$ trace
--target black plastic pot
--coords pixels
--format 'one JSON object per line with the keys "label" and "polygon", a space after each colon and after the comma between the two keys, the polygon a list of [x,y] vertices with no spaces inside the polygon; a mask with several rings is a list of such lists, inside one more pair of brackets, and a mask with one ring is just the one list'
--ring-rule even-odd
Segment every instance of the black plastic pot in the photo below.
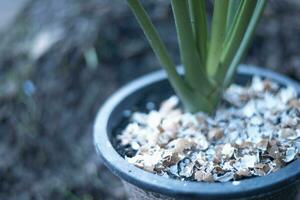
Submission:
{"label": "black plastic pot", "polygon": [[[241,180],[238,185],[232,182],[220,183],[209,183],[182,181],[167,178],[147,172],[128,163],[116,150],[116,139],[117,130],[126,119],[123,112],[134,109],[144,109],[145,101],[149,100],[158,102],[172,94],[172,90],[166,78],[166,74],[162,71],[158,71],[142,77],[128,84],[114,94],[102,107],[97,116],[94,127],[94,140],[97,152],[103,160],[105,164],[113,173],[121,178],[128,192],[129,199],[139,200],[146,199],[199,199],[203,200],[210,199],[220,200],[227,199],[252,199],[271,200],[284,199],[289,200],[296,199],[297,193],[300,187],[300,159],[296,160],[277,172],[271,174],[263,177],[258,177]],[[258,75],[275,81],[284,86],[291,85],[295,87],[300,95],[300,85],[292,80],[284,76],[265,69],[248,66],[241,66],[238,71],[236,82],[241,84],[245,84],[249,81],[253,75]]]}

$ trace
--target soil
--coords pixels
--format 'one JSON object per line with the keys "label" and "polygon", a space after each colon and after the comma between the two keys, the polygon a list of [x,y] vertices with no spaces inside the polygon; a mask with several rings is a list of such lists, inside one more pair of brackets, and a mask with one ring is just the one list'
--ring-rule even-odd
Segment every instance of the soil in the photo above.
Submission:
{"label": "soil", "polygon": [[[143,36],[141,31],[124,1],[98,0],[58,0],[46,1],[30,0],[11,27],[1,33],[0,56],[0,164],[0,199],[20,200],[61,199],[82,199],[86,200],[97,199],[105,200],[114,199],[125,199],[125,193],[120,181],[107,171],[95,153],[92,138],[92,124],[98,108],[108,96],[120,86],[138,76],[156,69],[159,65]],[[263,22],[259,25],[253,46],[244,62],[268,67],[286,74],[295,79],[300,80],[300,60],[299,53],[300,33],[300,3],[296,0],[283,1],[275,0],[268,5]],[[143,1],[177,63],[179,59],[176,42],[176,37],[168,1],[159,0],[151,3]]]}

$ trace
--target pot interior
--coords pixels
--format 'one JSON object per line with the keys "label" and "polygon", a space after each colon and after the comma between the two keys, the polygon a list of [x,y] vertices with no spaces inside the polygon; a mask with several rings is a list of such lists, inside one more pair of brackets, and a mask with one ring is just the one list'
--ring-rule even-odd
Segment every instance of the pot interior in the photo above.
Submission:
{"label": "pot interior", "polygon": [[[128,124],[130,122],[130,118],[132,113],[137,111],[142,112],[148,112],[152,109],[157,109],[162,101],[166,99],[175,94],[168,80],[164,79],[152,83],[152,84],[146,86],[141,89],[136,91],[129,95],[122,101],[120,103],[114,110],[110,116],[111,120],[107,120],[109,121],[108,126],[108,135],[109,139],[113,146],[123,158],[126,154],[130,154],[135,152],[130,152],[130,150],[120,146],[116,136],[121,133]],[[246,85],[251,82],[252,76],[249,74],[239,74],[235,79],[235,83],[242,85]]]}

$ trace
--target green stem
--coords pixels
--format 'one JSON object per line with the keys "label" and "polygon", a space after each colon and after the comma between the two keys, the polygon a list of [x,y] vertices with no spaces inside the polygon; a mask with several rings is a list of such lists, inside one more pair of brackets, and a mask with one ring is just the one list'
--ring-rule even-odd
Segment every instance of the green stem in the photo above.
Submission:
{"label": "green stem", "polygon": [[[226,38],[225,44],[225,48],[222,55],[219,69],[215,77],[215,80],[221,85],[225,84],[223,82],[225,78],[230,65],[235,57],[243,39],[246,31],[249,26],[250,21],[254,12],[255,7],[257,2],[257,0],[244,0],[238,11],[229,34],[228,33],[229,38]],[[251,39],[249,38],[245,38],[249,40]],[[255,26],[252,30],[254,31]],[[245,51],[246,47],[245,49],[242,51]]]}
{"label": "green stem", "polygon": [[212,22],[212,33],[210,43],[208,45],[208,38],[207,23],[204,0],[172,0],[172,7],[174,15],[182,63],[185,69],[185,78],[182,78],[177,72],[175,66],[149,17],[139,1],[140,0],[126,0],[142,28],[151,46],[159,60],[162,66],[167,72],[170,82],[186,110],[192,112],[204,111],[202,112],[212,113],[215,109],[220,99],[224,87],[231,81],[237,66],[244,54],[267,1],[268,0],[214,0],[214,10]]}
{"label": "green stem", "polygon": [[229,32],[228,37],[225,42],[225,47],[221,57],[221,60],[224,64],[226,69],[226,64],[229,64],[236,52],[236,51],[240,45],[240,43],[242,40],[245,32],[247,28],[255,7],[256,3],[257,0],[244,0],[237,13],[237,15],[234,20],[231,30]]}
{"label": "green stem", "polygon": [[190,21],[188,2],[185,0],[171,0],[175,21],[178,38],[180,52],[182,63],[185,69],[185,76],[187,81],[191,86],[195,90],[202,91],[204,95],[209,93],[211,89],[209,80],[208,80],[205,72],[203,69],[204,66],[201,66],[200,58],[197,52],[196,44],[194,46],[194,40],[192,28]]}
{"label": "green stem", "polygon": [[240,5],[241,5],[241,0],[229,0],[228,14],[227,19],[226,28],[227,36],[225,37],[228,37],[228,33],[232,26],[233,22],[238,10]]}
{"label": "green stem", "polygon": [[196,112],[200,110],[207,112],[211,112],[214,108],[213,104],[200,92],[194,91],[186,81],[180,77],[176,70],[175,66],[172,61],[165,47],[151,21],[149,17],[144,9],[138,0],[127,0],[128,3],[138,21],[142,28],[151,46],[159,60],[162,66],[166,71],[168,75],[170,82],[173,87],[175,91],[182,101],[184,107],[187,111],[192,112]]}
{"label": "green stem", "polygon": [[189,4],[191,17],[191,21],[198,51],[199,53],[202,66],[205,66],[207,57],[207,45],[208,41],[207,24],[207,20],[205,8],[205,0],[189,0]]}
{"label": "green stem", "polygon": [[149,17],[144,9],[138,0],[128,0],[128,3],[138,21],[142,28],[152,48],[159,60],[162,66],[163,67],[164,67],[168,74],[170,81],[174,87],[178,92],[178,93],[182,93],[182,90],[187,90],[185,84],[184,86],[184,81],[178,74],[176,70],[175,66],[170,57],[163,42],[162,42],[158,33],[154,27]]}
{"label": "green stem", "polygon": [[226,33],[226,23],[228,7],[228,0],[215,0],[214,3],[214,9],[212,23],[212,30],[210,43],[208,56],[207,65],[207,71],[209,76],[212,77],[216,72],[218,68],[219,63],[221,54],[223,49],[223,44]]}
{"label": "green stem", "polygon": [[267,0],[259,0],[257,4],[250,22],[243,39],[238,50],[237,51],[233,60],[229,67],[224,83],[225,87],[227,87],[231,82],[235,73],[237,67],[244,55],[249,45],[249,43],[253,35],[258,23],[260,18],[263,13],[265,7],[267,3]]}

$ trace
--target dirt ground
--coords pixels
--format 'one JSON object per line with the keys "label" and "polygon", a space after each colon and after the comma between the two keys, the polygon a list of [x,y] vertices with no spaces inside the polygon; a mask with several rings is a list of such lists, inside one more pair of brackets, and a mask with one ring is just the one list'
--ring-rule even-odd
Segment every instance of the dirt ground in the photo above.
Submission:
{"label": "dirt ground", "polygon": [[[54,0],[48,1],[30,0],[21,12],[14,23],[2,33],[0,47],[0,184],[0,199],[21,200],[63,199],[104,200],[125,199],[125,193],[119,180],[106,170],[95,153],[92,138],[92,126],[97,109],[110,94],[125,83],[138,76],[158,68],[158,63],[143,36],[125,1],[109,0]],[[268,6],[263,20],[258,29],[254,42],[245,61],[247,63],[260,65],[282,72],[295,79],[300,80],[300,0],[273,0]],[[159,0],[155,1],[143,1],[177,63],[179,62],[175,31],[168,1]]]}

